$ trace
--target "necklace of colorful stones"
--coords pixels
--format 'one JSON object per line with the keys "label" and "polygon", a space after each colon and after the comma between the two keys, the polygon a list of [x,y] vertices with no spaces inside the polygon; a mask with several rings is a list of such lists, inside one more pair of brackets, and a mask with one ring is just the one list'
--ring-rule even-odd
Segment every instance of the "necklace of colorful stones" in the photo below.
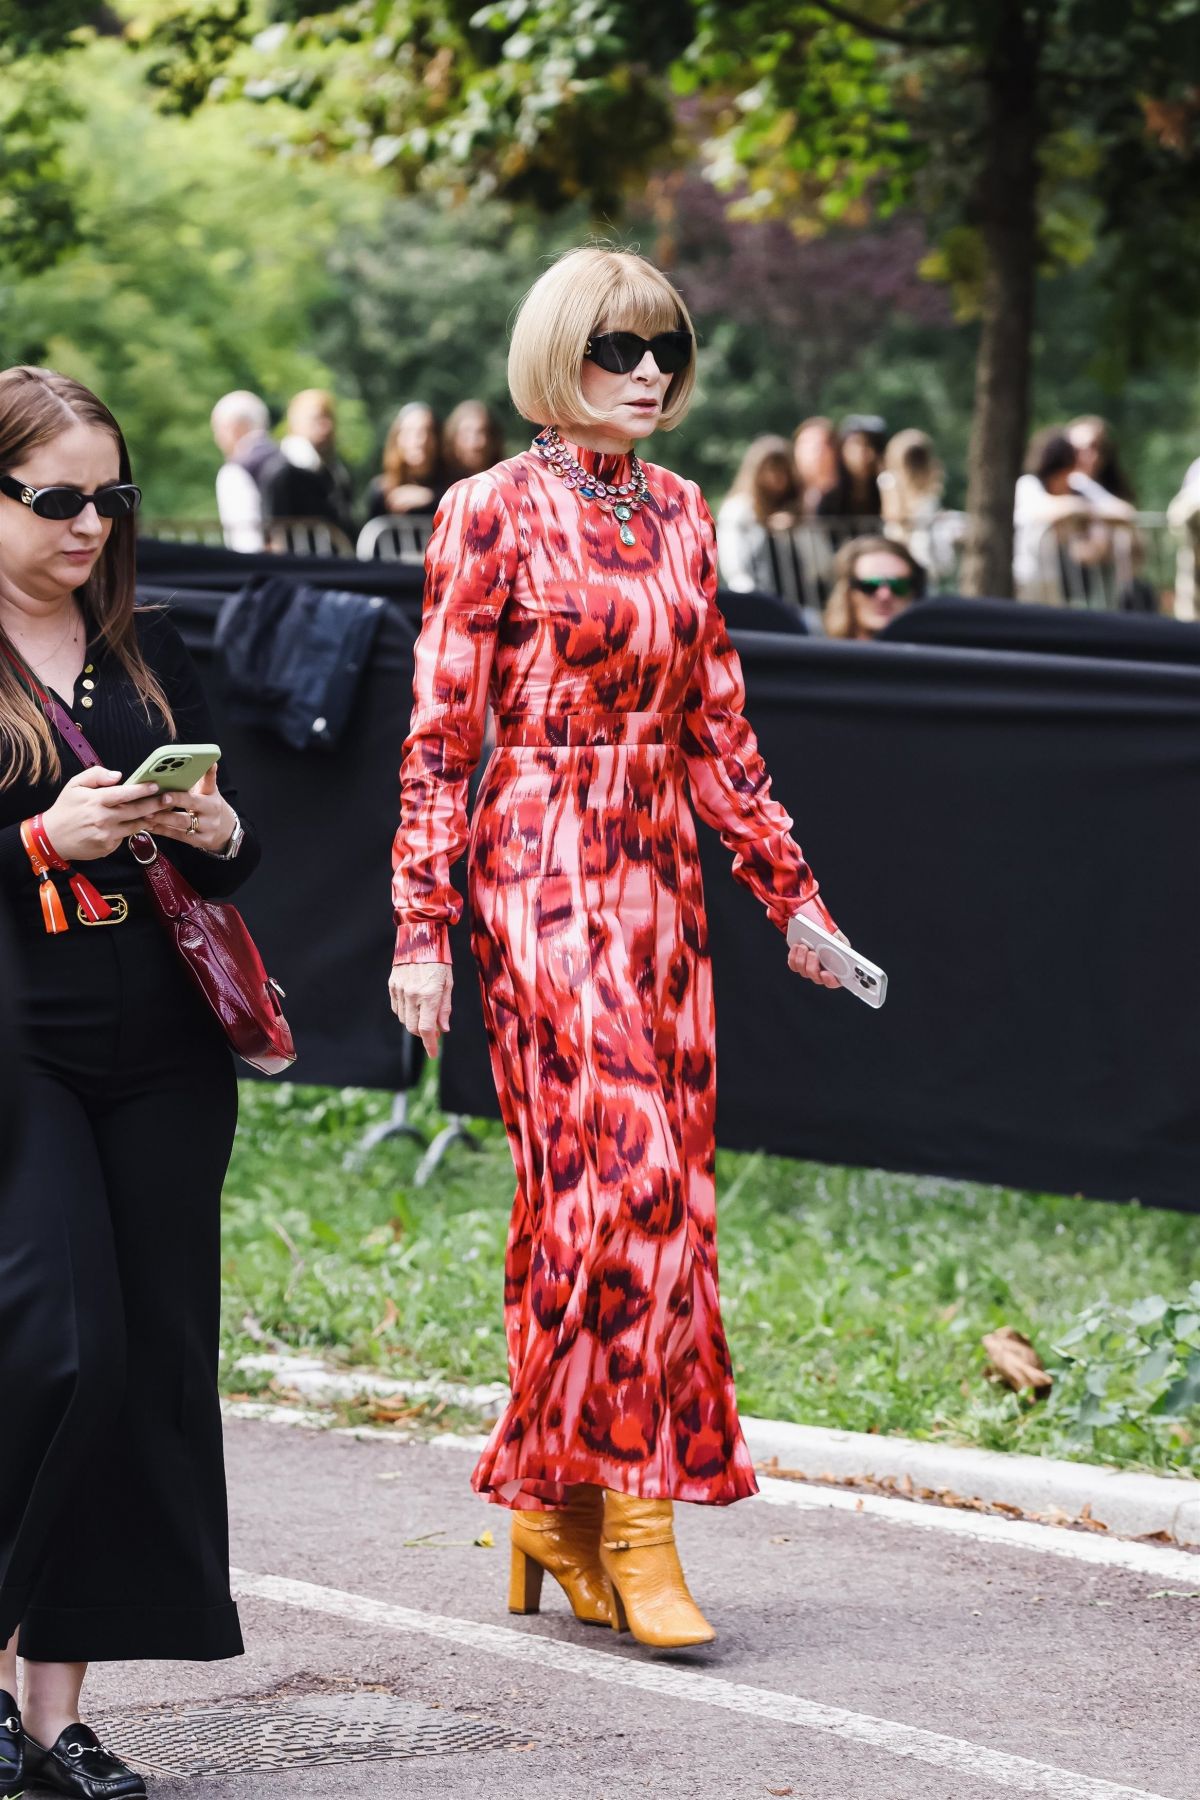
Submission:
{"label": "necklace of colorful stones", "polygon": [[576,492],[581,499],[591,501],[602,510],[610,512],[619,524],[620,542],[628,547],[637,542],[629,520],[649,498],[649,489],[644,469],[636,455],[630,452],[631,475],[629,480],[619,484],[604,481],[584,468],[566,447],[556,427],[549,426],[534,439],[533,447],[547,465],[562,481],[565,487]]}

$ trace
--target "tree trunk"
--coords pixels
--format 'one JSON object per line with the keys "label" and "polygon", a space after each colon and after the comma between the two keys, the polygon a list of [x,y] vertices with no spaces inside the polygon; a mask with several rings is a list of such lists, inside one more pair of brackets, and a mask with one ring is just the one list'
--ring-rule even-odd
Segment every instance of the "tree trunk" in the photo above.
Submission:
{"label": "tree trunk", "polygon": [[960,582],[964,595],[1001,597],[1013,594],[1012,564],[1014,488],[1021,469],[1027,436],[1037,250],[1038,118],[1038,51],[1023,17],[1023,8],[1010,0],[1002,35],[988,69],[985,159],[979,186],[979,220],[985,255],[981,330],[968,461],[968,532]]}

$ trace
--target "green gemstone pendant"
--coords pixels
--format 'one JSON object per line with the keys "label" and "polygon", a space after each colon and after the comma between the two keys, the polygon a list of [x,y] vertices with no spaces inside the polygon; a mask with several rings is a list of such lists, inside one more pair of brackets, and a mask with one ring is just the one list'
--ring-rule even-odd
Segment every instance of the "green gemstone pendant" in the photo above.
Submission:
{"label": "green gemstone pendant", "polygon": [[619,534],[621,543],[628,547],[635,545],[636,539],[634,532],[628,523],[622,523]]}
{"label": "green gemstone pendant", "polygon": [[636,538],[628,522],[632,515],[632,509],[625,503],[614,506],[613,512],[620,525],[619,537],[622,544],[628,547],[635,544]]}

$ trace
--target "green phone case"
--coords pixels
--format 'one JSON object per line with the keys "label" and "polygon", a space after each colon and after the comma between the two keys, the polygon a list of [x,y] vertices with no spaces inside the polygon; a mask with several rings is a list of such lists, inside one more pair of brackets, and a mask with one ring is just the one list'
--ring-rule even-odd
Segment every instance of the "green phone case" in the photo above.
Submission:
{"label": "green phone case", "polygon": [[214,744],[188,745],[169,745],[152,752],[125,780],[128,785],[154,783],[161,791],[180,792],[189,790],[220,757],[220,747]]}

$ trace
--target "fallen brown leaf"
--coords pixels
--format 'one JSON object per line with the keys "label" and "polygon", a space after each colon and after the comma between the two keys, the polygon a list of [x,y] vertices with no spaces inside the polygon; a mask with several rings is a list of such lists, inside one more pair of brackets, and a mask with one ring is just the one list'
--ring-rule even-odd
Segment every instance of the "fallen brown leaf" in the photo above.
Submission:
{"label": "fallen brown leaf", "polygon": [[386,1303],[384,1316],[372,1331],[372,1336],[377,1338],[383,1335],[395,1325],[398,1319],[398,1310],[393,1299],[389,1296]]}
{"label": "fallen brown leaf", "polygon": [[1047,1371],[1031,1341],[1023,1334],[1008,1325],[984,1336],[982,1343],[989,1360],[984,1372],[986,1378],[1000,1383],[1015,1391],[1030,1389],[1036,1398],[1043,1398],[1053,1388],[1053,1376]]}
{"label": "fallen brown leaf", "polygon": [[411,1402],[400,1397],[394,1398],[374,1397],[368,1402],[367,1409],[369,1416],[376,1424],[397,1424],[420,1419],[426,1410],[426,1404],[422,1402]]}

